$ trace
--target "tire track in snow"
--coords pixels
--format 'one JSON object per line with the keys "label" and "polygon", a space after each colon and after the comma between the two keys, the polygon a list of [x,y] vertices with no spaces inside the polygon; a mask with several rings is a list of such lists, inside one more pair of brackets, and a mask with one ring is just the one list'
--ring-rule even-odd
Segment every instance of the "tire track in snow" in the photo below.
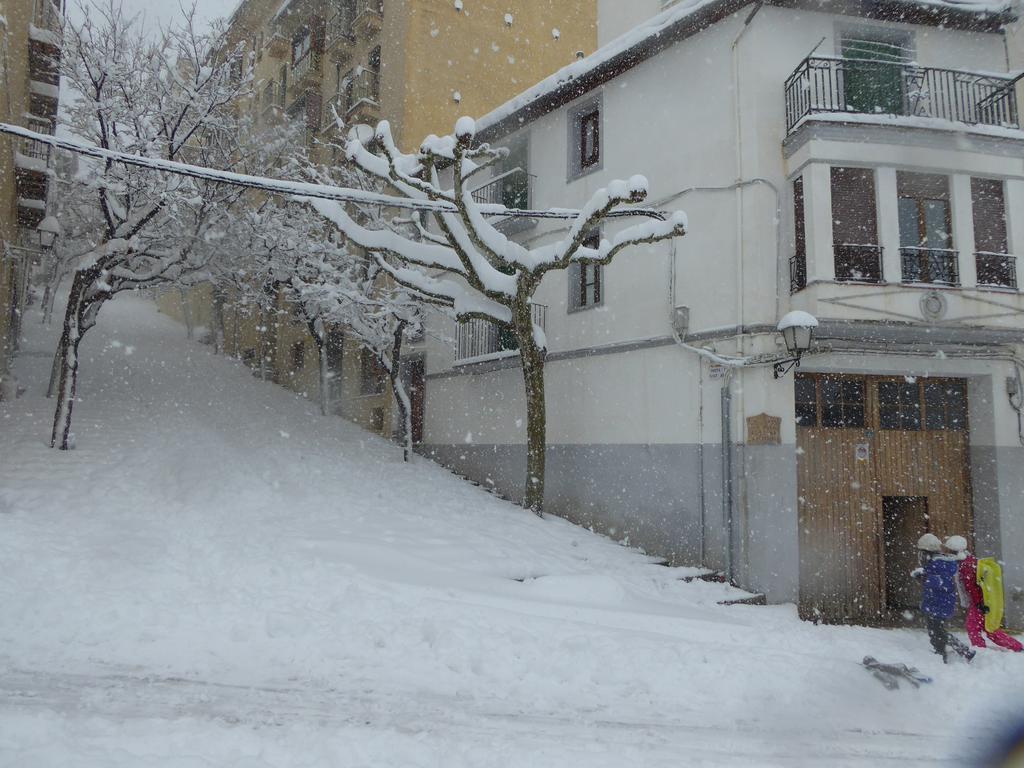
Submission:
{"label": "tire track in snow", "polygon": [[[323,681],[286,681],[274,684],[250,685],[128,672],[77,673],[8,668],[0,674],[0,721],[3,711],[47,710],[68,717],[95,717],[113,720],[148,719],[167,720],[194,719],[217,722],[227,727],[274,728],[300,723],[327,729],[352,727],[412,734],[441,733],[491,743],[512,737],[541,745],[604,745],[610,750],[632,749],[687,756],[687,760],[708,759],[709,765],[740,760],[762,760],[771,765],[797,766],[836,763],[844,765],[964,765],[965,756],[922,759],[935,753],[938,734],[890,730],[845,729],[839,732],[808,729],[782,729],[753,721],[736,721],[732,728],[703,723],[700,708],[690,709],[688,718],[671,720],[620,719],[596,709],[582,709],[575,712],[533,712],[501,708],[499,700],[488,702],[467,696],[448,696],[423,690],[375,691],[367,680],[335,686]],[[970,755],[977,745],[963,744],[960,749]]]}

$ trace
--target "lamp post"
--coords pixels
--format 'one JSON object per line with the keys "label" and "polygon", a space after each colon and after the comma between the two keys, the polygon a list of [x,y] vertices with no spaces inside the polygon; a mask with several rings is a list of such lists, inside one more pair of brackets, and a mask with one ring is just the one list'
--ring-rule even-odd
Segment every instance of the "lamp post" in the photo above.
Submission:
{"label": "lamp post", "polygon": [[49,325],[52,313],[53,300],[56,289],[55,283],[57,279],[58,265],[58,260],[54,255],[53,250],[61,233],[59,222],[55,216],[49,214],[36,226],[36,231],[42,251],[49,260],[47,267],[46,280],[42,301],[43,317],[43,325]]}
{"label": "lamp post", "polygon": [[36,231],[41,248],[45,251],[51,250],[55,245],[57,239],[61,233],[60,225],[56,217],[52,215],[48,215],[36,226]]}
{"label": "lamp post", "polygon": [[774,379],[780,378],[793,369],[799,367],[801,356],[809,350],[813,339],[814,331],[818,325],[818,321],[814,316],[802,311],[792,311],[784,316],[778,324],[777,329],[782,336],[789,358],[775,363],[774,368]]}

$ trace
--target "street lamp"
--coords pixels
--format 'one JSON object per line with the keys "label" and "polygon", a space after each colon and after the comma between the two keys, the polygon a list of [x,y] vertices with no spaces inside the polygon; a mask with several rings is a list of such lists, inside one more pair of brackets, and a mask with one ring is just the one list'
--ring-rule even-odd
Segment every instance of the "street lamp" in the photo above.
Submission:
{"label": "street lamp", "polygon": [[815,329],[818,325],[818,320],[812,315],[803,311],[792,311],[785,315],[780,321],[777,328],[783,338],[789,358],[775,363],[774,368],[774,378],[778,379],[786,374],[790,370],[799,367],[801,356],[810,349]]}
{"label": "street lamp", "polygon": [[48,250],[52,249],[61,233],[61,229],[58,221],[56,217],[52,215],[48,215],[37,225],[36,230],[40,245],[44,250]]}

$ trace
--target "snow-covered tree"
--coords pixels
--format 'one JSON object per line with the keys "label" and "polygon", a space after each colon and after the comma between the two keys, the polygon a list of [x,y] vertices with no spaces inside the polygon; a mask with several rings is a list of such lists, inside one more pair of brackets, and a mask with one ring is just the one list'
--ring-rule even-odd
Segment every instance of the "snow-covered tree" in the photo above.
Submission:
{"label": "snow-covered tree", "polygon": [[[237,112],[237,102],[250,88],[244,58],[239,51],[221,51],[218,30],[200,32],[191,13],[184,13],[181,21],[154,39],[113,0],[82,8],[82,21],[66,23],[61,73],[72,95],[67,110],[67,128],[73,135],[101,148],[228,169],[252,159],[249,122]],[[84,160],[78,174],[79,185],[72,204],[88,209],[76,217],[79,222],[95,221],[95,231],[82,233],[80,242],[87,246],[72,274],[58,356],[60,374],[51,445],[67,450],[79,368],[79,346],[104,303],[120,292],[198,278],[215,250],[212,244],[243,195],[243,189],[109,161]]]}
{"label": "snow-covered tree", "polygon": [[[450,306],[459,322],[481,317],[513,333],[518,343],[526,395],[527,417],[527,470],[523,506],[541,515],[544,497],[546,434],[544,367],[546,343],[543,330],[534,324],[531,297],[549,272],[568,269],[572,264],[609,264],[618,253],[633,246],[655,243],[685,234],[686,218],[681,212],[626,227],[594,248],[583,246],[587,236],[621,206],[641,203],[647,196],[647,180],[637,175],[626,181],[614,181],[596,193],[573,221],[567,234],[549,243],[530,248],[508,239],[488,221],[486,208],[473,200],[471,181],[508,154],[504,149],[475,144],[475,122],[461,117],[452,136],[427,138],[417,153],[403,154],[394,142],[388,122],[382,121],[367,145],[354,138],[346,144],[346,158],[400,200],[435,208],[430,215],[433,227],[420,226],[414,235],[367,225],[336,202],[308,199],[308,203],[337,227],[352,242],[373,256],[379,267],[399,285],[440,304]],[[450,172],[450,186],[441,180]]]}
{"label": "snow-covered tree", "polygon": [[[396,283],[373,259],[300,203],[268,196],[260,206],[237,221],[248,231],[233,238],[237,250],[246,254],[228,270],[218,263],[221,282],[252,306],[275,307],[279,295],[307,329],[317,348],[320,374],[320,407],[325,416],[330,410],[330,377],[328,347],[332,330],[339,331],[372,354],[387,375],[398,413],[407,461],[411,452],[411,405],[402,379],[401,358],[404,339],[422,330],[425,307],[433,302]],[[331,173],[308,165],[303,175],[330,182],[330,176],[344,176],[344,181],[357,187],[361,181],[342,167]],[[407,228],[409,221],[384,221],[378,206],[367,207],[356,215],[381,227]]]}

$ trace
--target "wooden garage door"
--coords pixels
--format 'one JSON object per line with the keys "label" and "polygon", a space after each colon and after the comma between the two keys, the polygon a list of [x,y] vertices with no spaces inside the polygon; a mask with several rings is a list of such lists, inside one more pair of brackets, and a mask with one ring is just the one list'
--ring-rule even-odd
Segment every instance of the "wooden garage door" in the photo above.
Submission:
{"label": "wooden garage door", "polygon": [[[922,527],[944,537],[958,532],[971,538],[972,527],[966,381],[957,379],[847,376],[805,374],[795,378],[797,428],[800,541],[800,610],[803,617],[835,622],[884,622],[897,607],[895,597],[887,599],[886,592],[894,593],[893,576],[902,572],[906,551],[901,542],[885,542],[886,534],[908,536]],[[894,521],[893,514],[919,515],[923,520]]]}

